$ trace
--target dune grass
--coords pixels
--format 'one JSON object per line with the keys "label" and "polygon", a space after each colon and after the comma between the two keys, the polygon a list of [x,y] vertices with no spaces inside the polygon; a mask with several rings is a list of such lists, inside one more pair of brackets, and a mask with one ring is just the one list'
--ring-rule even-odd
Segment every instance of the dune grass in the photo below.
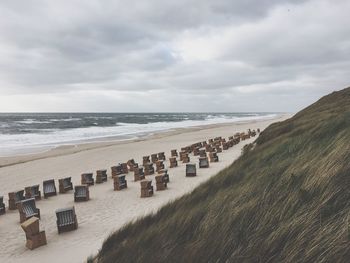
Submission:
{"label": "dune grass", "polygon": [[125,226],[107,239],[96,258],[97,262],[348,262],[350,255],[349,228],[350,220],[350,87],[324,97],[288,120],[274,124],[264,130],[256,141],[237,161],[191,193],[160,209],[158,213],[143,218]]}

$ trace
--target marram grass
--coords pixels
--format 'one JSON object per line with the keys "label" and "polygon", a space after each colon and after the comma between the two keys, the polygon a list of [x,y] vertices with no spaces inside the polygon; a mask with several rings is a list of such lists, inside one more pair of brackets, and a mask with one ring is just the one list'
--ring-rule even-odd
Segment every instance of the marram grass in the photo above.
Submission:
{"label": "marram grass", "polygon": [[127,225],[110,236],[104,243],[99,253],[95,258],[94,262],[327,262],[349,262],[350,258],[350,102],[350,87],[324,97],[288,120],[273,124],[265,130],[251,147],[247,147],[240,159],[189,194],[163,207],[156,214],[145,217]]}

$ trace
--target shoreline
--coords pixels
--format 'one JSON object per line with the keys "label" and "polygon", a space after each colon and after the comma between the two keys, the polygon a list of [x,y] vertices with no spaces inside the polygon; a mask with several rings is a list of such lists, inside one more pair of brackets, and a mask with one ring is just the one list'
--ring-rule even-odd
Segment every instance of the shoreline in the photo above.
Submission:
{"label": "shoreline", "polygon": [[[37,201],[36,206],[41,210],[40,229],[45,230],[48,244],[32,251],[25,248],[25,235],[19,224],[18,210],[8,211],[0,217],[0,236],[4,237],[0,241],[0,258],[6,261],[17,262],[85,262],[89,255],[95,255],[105,239],[114,231],[128,223],[141,217],[155,212],[164,205],[192,191],[197,187],[230,165],[241,155],[241,151],[245,144],[254,142],[257,137],[251,138],[219,154],[219,162],[210,164],[210,168],[202,169],[197,169],[197,177],[185,177],[185,165],[180,162],[178,167],[169,169],[170,182],[166,191],[156,191],[151,198],[140,198],[140,183],[133,180],[133,173],[129,173],[125,176],[129,187],[121,191],[113,191],[113,182],[111,178],[110,167],[120,162],[124,162],[131,158],[140,163],[144,155],[164,151],[167,157],[165,164],[167,167],[170,150],[180,148],[196,142],[219,136],[227,138],[235,133],[258,128],[262,131],[271,124],[290,117],[290,115],[286,115],[267,121],[229,124],[187,131],[178,130],[176,134],[165,134],[133,142],[100,146],[91,149],[83,148],[78,152],[65,154],[57,156],[47,156],[42,159],[37,159],[0,168],[0,195],[4,195],[4,203],[8,206],[8,200],[7,193],[30,185],[39,184],[42,190],[42,180],[55,179],[57,188],[57,179],[71,176],[73,185],[80,185],[80,174],[84,172],[94,172],[98,169],[107,169],[108,182],[89,187],[90,198],[88,202],[74,203],[73,191]],[[77,216],[79,226],[77,230],[58,235],[57,231],[55,209],[74,206]],[[198,158],[190,154],[191,162],[197,164]],[[155,185],[154,174],[146,177]]]}
{"label": "shoreline", "polygon": [[249,123],[256,123],[268,121],[277,121],[286,117],[292,116],[292,114],[285,113],[283,114],[277,114],[276,117],[266,119],[248,120],[231,122],[214,124],[210,124],[181,128],[173,128],[173,129],[155,132],[138,138],[118,140],[116,136],[112,136],[95,139],[91,142],[85,141],[70,144],[70,143],[65,144],[42,151],[34,153],[20,154],[8,156],[0,156],[0,169],[5,167],[37,160],[77,153],[83,151],[116,145],[125,144],[160,138],[180,134],[185,134],[190,132],[221,127],[227,127],[235,124],[242,125]]}

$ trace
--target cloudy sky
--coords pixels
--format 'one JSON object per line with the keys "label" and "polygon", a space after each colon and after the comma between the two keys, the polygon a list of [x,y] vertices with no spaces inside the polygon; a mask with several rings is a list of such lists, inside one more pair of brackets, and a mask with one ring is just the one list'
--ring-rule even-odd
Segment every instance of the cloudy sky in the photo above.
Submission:
{"label": "cloudy sky", "polygon": [[0,5],[0,111],[116,111],[121,112],[162,111],[297,111],[329,92],[350,86],[350,31],[349,20],[350,0],[178,0],[174,1],[154,0],[104,0],[62,0],[58,1],[36,0],[1,0]]}

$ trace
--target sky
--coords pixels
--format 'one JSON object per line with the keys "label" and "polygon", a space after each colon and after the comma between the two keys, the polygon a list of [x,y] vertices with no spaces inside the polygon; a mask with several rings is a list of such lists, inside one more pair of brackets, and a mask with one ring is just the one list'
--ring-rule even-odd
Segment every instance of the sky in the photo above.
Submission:
{"label": "sky", "polygon": [[181,112],[185,111],[244,112],[296,112],[330,92],[350,86],[350,31],[349,20],[350,0],[345,0],[183,0],[170,1],[158,0],[103,0],[62,0],[58,1],[36,0],[1,0],[0,8],[0,112]]}

